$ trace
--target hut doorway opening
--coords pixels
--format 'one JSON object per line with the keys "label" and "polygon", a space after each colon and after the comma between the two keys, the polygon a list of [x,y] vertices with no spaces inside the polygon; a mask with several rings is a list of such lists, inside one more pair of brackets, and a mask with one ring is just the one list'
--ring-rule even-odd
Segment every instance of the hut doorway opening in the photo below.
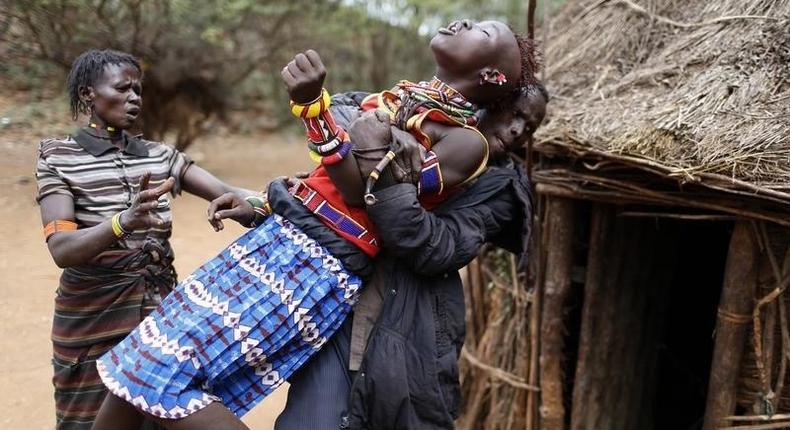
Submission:
{"label": "hut doorway opening", "polygon": [[698,429],[702,426],[714,340],[713,336],[729,241],[732,229],[732,222],[712,222],[663,220],[663,224],[672,223],[677,232],[675,245],[677,260],[665,315],[665,325],[659,343],[656,425],[656,429]]}
{"label": "hut doorway opening", "polygon": [[[590,423],[595,428],[620,429],[698,429],[702,426],[714,341],[713,337],[729,242],[733,226],[731,221],[708,221],[636,216],[639,212],[632,207],[593,203],[590,212],[588,204],[576,201],[574,215],[589,216],[589,229],[584,222],[576,224],[576,245],[588,252],[581,276],[574,269],[569,296],[566,302],[565,377],[565,424],[578,429]],[[576,288],[578,277],[583,278],[583,287]]]}

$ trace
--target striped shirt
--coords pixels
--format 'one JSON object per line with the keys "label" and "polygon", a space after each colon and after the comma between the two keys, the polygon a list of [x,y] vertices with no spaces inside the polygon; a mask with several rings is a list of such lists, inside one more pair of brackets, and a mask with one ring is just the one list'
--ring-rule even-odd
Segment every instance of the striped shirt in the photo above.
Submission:
{"label": "striped shirt", "polygon": [[[122,151],[105,138],[99,137],[92,129],[84,128],[64,139],[46,139],[40,143],[36,172],[38,191],[37,201],[53,194],[67,195],[73,198],[75,221],[80,229],[97,225],[130,206],[138,190],[141,176],[147,171],[151,172],[150,188],[156,187],[171,176],[177,180],[172,192],[173,197],[180,193],[181,179],[192,161],[184,154],[169,146],[130,135],[124,132],[125,146]],[[163,226],[135,231],[124,239],[118,241],[114,248],[129,249],[140,248],[147,238],[156,240],[164,246],[171,234],[171,227],[169,222]],[[154,210],[156,215],[165,221],[172,221],[171,209],[168,205]]]}

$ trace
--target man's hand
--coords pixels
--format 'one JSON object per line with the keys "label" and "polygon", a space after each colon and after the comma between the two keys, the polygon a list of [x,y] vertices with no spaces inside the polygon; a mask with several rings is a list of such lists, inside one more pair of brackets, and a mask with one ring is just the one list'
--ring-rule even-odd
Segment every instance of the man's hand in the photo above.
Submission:
{"label": "man's hand", "polygon": [[426,149],[418,142],[414,136],[409,133],[392,126],[391,130],[392,136],[392,149],[397,154],[390,164],[392,175],[396,182],[417,184],[419,182],[422,166],[426,153]]}
{"label": "man's hand", "polygon": [[208,221],[216,231],[221,231],[224,227],[221,219],[231,219],[237,222],[243,226],[248,226],[253,221],[255,214],[253,206],[248,202],[236,194],[230,192],[222,195],[211,201],[207,213],[207,217]]}
{"label": "man's hand", "polygon": [[354,148],[358,150],[364,150],[374,148],[380,148],[389,144],[391,140],[390,121],[387,114],[378,110],[372,110],[363,113],[350,124],[348,132],[351,139],[354,143]]}
{"label": "man's hand", "polygon": [[361,177],[365,180],[376,165],[385,155],[389,148],[391,140],[390,122],[387,114],[377,110],[365,112],[352,122],[349,128],[348,133],[354,146],[353,153],[359,167]]}
{"label": "man's hand", "polygon": [[281,76],[285,84],[291,100],[296,103],[303,104],[309,103],[316,99],[320,96],[326,74],[326,70],[318,53],[313,50],[307,50],[306,52],[297,54],[281,71]]}

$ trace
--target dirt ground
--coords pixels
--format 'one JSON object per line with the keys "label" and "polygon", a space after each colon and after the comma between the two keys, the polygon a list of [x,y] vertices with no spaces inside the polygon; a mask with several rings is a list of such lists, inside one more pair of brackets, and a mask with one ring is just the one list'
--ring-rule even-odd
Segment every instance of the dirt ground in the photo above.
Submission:
{"label": "dirt ground", "polygon": [[[38,139],[49,136],[52,130],[36,131],[24,127],[0,129],[0,249],[0,307],[4,314],[0,324],[0,429],[51,429],[54,424],[54,406],[51,382],[51,345],[49,340],[53,309],[53,297],[60,272],[49,255],[43,240],[39,211],[34,199],[36,188],[33,170]],[[298,136],[254,136],[209,137],[187,151],[200,165],[231,184],[260,190],[272,177],[309,169],[310,163]],[[193,196],[181,196],[174,201],[174,222],[172,244],[176,254],[176,267],[181,279],[215,254],[244,230],[235,224],[216,234],[205,221],[206,202]],[[275,418],[283,407],[288,388],[282,387],[243,419],[254,429],[271,429]],[[14,111],[9,105],[0,100],[0,117]]]}

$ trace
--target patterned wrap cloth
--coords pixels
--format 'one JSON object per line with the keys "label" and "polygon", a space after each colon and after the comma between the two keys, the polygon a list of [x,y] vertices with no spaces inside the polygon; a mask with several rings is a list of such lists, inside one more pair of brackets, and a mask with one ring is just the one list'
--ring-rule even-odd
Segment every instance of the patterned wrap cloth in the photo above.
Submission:
{"label": "patterned wrap cloth", "polygon": [[135,327],[157,306],[160,297],[167,295],[175,284],[176,275],[172,265],[172,251],[157,242],[151,241],[136,249],[107,251],[96,257],[90,265],[68,268],[62,274],[55,301],[55,312],[52,329],[54,377],[57,425],[59,429],[89,429],[107,392],[95,367],[96,359],[112,347]]}
{"label": "patterned wrap cloth", "polygon": [[102,379],[111,392],[146,412],[162,418],[182,418],[218,400],[238,416],[245,414],[310,358],[342,324],[356,300],[362,281],[344,267],[340,260],[286,219],[276,214],[266,219],[263,224],[245,234],[179,284],[172,294],[123,341],[96,362]]}

